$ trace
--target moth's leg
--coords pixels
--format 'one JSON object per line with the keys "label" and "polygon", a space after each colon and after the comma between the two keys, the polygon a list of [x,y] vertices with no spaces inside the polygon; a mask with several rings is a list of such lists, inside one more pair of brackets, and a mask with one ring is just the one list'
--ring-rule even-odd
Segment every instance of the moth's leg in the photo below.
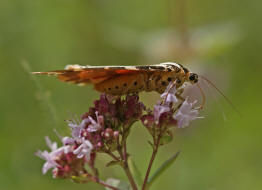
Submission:
{"label": "moth's leg", "polygon": [[181,107],[185,100],[185,98],[180,95],[184,92],[184,88],[182,88],[178,90],[176,94],[175,94],[178,99],[181,100],[181,101],[177,107],[176,107],[175,111],[179,109]]}
{"label": "moth's leg", "polygon": [[163,102],[162,100],[162,104],[164,104],[166,101],[167,97],[170,92],[170,91],[176,84],[176,79],[170,86],[168,90],[167,91],[166,97],[165,95]]}
{"label": "moth's leg", "polygon": [[184,88],[182,88],[178,90],[176,94],[175,94],[177,98],[183,102],[184,100],[185,102],[185,98],[180,95],[184,92]]}
{"label": "moth's leg", "polygon": [[182,105],[184,101],[183,102],[179,102],[181,103],[176,107],[174,111],[177,111]]}
{"label": "moth's leg", "polygon": [[184,92],[184,88],[179,89],[176,93],[176,95],[180,95]]}

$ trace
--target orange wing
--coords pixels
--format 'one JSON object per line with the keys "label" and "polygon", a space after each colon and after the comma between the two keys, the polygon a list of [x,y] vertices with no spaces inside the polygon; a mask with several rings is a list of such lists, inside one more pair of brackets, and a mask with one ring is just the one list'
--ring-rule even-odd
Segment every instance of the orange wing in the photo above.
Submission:
{"label": "orange wing", "polygon": [[77,84],[97,84],[111,78],[123,75],[133,74],[147,72],[166,72],[175,71],[179,72],[183,67],[181,65],[174,63],[166,62],[168,63],[163,63],[156,65],[125,66],[90,66],[70,65],[66,66],[65,70],[59,70],[47,72],[34,72],[33,74],[49,75],[53,75],[57,76],[58,79],[65,82],[69,82]]}
{"label": "orange wing", "polygon": [[74,65],[70,65],[65,68],[65,70],[58,70],[47,72],[35,72],[32,74],[48,75],[52,75],[57,76],[58,79],[62,81],[67,82],[83,85],[88,84],[97,84],[111,78],[116,77],[120,75],[133,74],[148,71],[148,69],[140,69],[136,67],[132,66],[106,66],[102,67],[96,66],[84,66]]}

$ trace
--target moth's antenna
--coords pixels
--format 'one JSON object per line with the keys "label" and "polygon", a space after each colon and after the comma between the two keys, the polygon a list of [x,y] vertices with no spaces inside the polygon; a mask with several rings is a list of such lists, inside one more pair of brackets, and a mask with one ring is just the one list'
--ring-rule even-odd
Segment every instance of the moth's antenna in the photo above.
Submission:
{"label": "moth's antenna", "polygon": [[230,99],[227,98],[227,96],[225,96],[223,92],[214,85],[216,84],[213,83],[205,77],[201,75],[198,76],[201,77],[203,79],[214,88],[216,89],[218,93],[222,95],[229,104],[239,115],[240,117],[241,115],[241,113],[237,110],[235,106],[230,100]]}
{"label": "moth's antenna", "polygon": [[216,105],[218,108],[222,113],[222,114],[224,121],[227,121],[227,118],[223,109],[221,105],[218,101],[216,94],[212,93],[214,92],[212,91],[209,83],[206,82],[208,81],[203,80],[203,84],[206,85],[207,88],[212,97],[216,103]]}
{"label": "moth's antenna", "polygon": [[203,108],[206,102],[206,98],[205,94],[203,90],[199,84],[198,82],[197,85],[201,93],[202,97],[202,103],[200,107],[200,109],[204,109]]}

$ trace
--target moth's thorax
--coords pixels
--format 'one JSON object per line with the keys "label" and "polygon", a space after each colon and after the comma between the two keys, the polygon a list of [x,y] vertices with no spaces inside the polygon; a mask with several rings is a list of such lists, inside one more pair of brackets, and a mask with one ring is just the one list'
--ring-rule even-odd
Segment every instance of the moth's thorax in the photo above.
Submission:
{"label": "moth's thorax", "polygon": [[174,82],[175,80],[179,81],[179,87],[184,81],[184,80],[181,74],[173,71],[170,72],[154,73],[149,76],[148,85],[148,89],[147,87],[146,91],[155,91],[159,93],[163,93],[169,84],[170,82]]}

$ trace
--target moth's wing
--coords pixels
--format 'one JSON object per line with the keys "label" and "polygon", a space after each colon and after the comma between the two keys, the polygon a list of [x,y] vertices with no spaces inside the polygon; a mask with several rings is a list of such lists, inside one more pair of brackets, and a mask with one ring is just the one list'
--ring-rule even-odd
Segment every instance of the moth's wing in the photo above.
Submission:
{"label": "moth's wing", "polygon": [[79,84],[89,84],[91,83],[96,84],[106,80],[120,75],[133,74],[144,72],[152,72],[159,69],[161,66],[154,65],[150,66],[85,66],[73,65],[69,65],[63,70],[58,70],[47,72],[35,72],[32,74],[48,75],[52,75],[57,76],[58,79],[65,82],[69,82]]}

